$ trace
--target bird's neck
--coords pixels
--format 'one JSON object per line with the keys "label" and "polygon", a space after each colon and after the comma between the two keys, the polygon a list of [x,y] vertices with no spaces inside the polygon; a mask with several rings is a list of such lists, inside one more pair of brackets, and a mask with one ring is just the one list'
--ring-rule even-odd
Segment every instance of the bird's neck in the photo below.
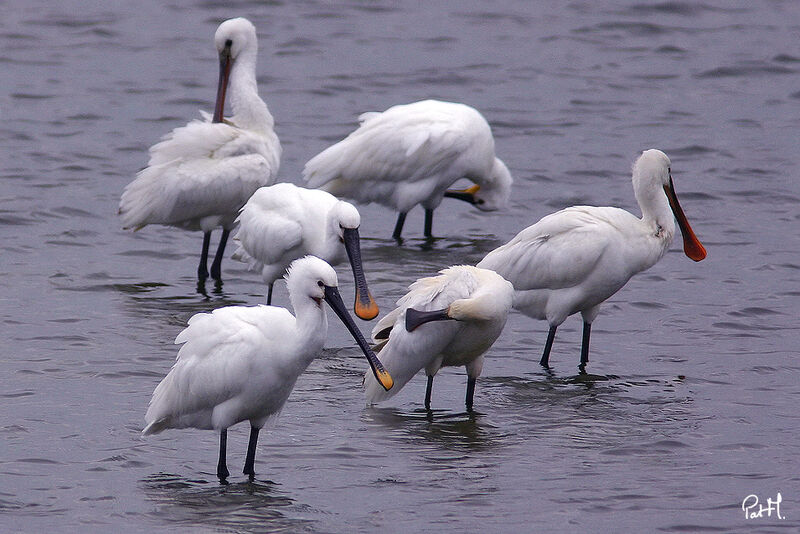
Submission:
{"label": "bird's neck", "polygon": [[666,194],[660,185],[651,181],[638,180],[634,175],[633,185],[636,198],[642,213],[642,220],[649,232],[651,229],[659,237],[667,241],[667,247],[675,234],[675,220]]}
{"label": "bird's neck", "polygon": [[300,340],[304,347],[304,351],[312,359],[317,356],[321,350],[325,340],[328,326],[326,313],[324,308],[324,304],[318,305],[316,301],[306,295],[298,299],[290,297],[295,312],[296,322],[296,326]]}
{"label": "bird's neck", "polygon": [[343,244],[339,237],[339,223],[337,218],[328,216],[325,221],[324,237],[323,242],[319,243],[320,251],[322,255],[320,256],[333,265],[340,262],[343,258],[345,253]]}
{"label": "bird's neck", "polygon": [[273,130],[274,120],[265,102],[259,96],[255,72],[256,54],[248,54],[238,58],[231,73],[230,91],[231,121],[239,127],[252,130],[263,131]]}

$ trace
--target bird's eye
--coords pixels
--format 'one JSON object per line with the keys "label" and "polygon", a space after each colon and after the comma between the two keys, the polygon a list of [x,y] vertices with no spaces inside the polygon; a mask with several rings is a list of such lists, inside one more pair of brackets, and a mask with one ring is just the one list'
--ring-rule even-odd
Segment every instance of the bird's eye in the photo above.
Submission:
{"label": "bird's eye", "polygon": [[476,199],[474,204],[481,205],[485,204],[485,200],[483,199]]}
{"label": "bird's eye", "polygon": [[227,39],[225,43],[226,48],[227,47],[231,47],[233,43],[234,42],[230,39]]}
{"label": "bird's eye", "polygon": [[319,287],[324,287],[324,283],[322,281],[318,281],[317,283]]}

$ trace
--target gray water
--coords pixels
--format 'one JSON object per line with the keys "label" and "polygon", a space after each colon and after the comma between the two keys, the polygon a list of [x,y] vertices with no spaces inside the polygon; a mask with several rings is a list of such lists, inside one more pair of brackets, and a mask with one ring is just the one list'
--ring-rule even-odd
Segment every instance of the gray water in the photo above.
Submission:
{"label": "gray water", "polygon": [[[419,532],[774,532],[800,528],[798,305],[800,301],[798,142],[800,127],[800,4],[792,0],[677,2],[594,1],[330,2],[98,2],[0,1],[0,139],[2,146],[0,201],[0,440],[0,530],[11,532]],[[175,359],[173,340],[192,314],[225,305],[262,303],[265,289],[258,276],[231,259],[223,263],[224,286],[205,297],[195,291],[195,271],[201,235],[155,226],[134,234],[121,230],[116,211],[119,196],[161,135],[212,108],[217,70],[211,35],[222,18],[249,16],[260,32],[259,82],[284,148],[280,179],[298,183],[303,162],[353,129],[359,113],[430,97],[465,102],[481,110],[494,128],[498,151],[515,176],[511,208],[501,213],[480,213],[455,201],[443,202],[434,219],[435,242],[422,241],[422,212],[410,212],[401,248],[389,239],[395,215],[378,206],[362,206],[362,246],[371,289],[385,312],[413,280],[452,264],[474,262],[541,216],[572,204],[616,205],[638,213],[630,183],[630,165],[640,151],[654,146],[667,152],[681,203],[710,256],[700,264],[683,257],[678,241],[653,269],[637,276],[607,302],[594,325],[589,377],[578,377],[580,319],[572,317],[558,330],[550,377],[537,365],[548,327],[514,312],[488,357],[476,391],[476,415],[463,412],[464,370],[445,370],[436,379],[431,416],[422,409],[425,377],[419,375],[396,398],[377,408],[365,408],[359,380],[365,364],[350,337],[333,319],[325,353],[299,381],[276,427],[262,434],[252,484],[239,474],[247,442],[246,424],[231,428],[228,455],[232,484],[222,487],[214,475],[218,439],[210,431],[172,431],[146,439],[139,436],[149,396]],[[781,493],[781,514],[746,520],[741,503],[751,493],[763,502]],[[341,268],[342,294],[352,294],[351,276]],[[285,287],[279,286],[275,302],[287,305]]]}

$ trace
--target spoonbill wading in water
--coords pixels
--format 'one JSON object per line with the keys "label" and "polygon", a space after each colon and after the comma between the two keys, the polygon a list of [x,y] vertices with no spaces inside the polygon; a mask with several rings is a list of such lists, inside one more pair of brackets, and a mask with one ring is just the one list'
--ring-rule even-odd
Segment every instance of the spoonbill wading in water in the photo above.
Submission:
{"label": "spoonbill wading in water", "polygon": [[514,307],[529,317],[548,321],[550,327],[540,364],[549,367],[549,356],[557,328],[569,315],[580,312],[583,319],[583,335],[579,370],[584,373],[588,359],[591,324],[599,312],[600,304],[621,289],[632,276],[651,267],[665,254],[674,237],[676,218],[683,237],[685,254],[695,262],[706,258],[706,251],[693,232],[674,191],[669,158],[659,150],[651,149],[643,152],[634,164],[632,181],[636,199],[642,212],[641,219],[624,210],[612,207],[574,206],[546,216],[536,223],[523,230],[510,241],[491,252],[477,265],[497,272],[512,283],[515,289]]}
{"label": "spoonbill wading in water", "polygon": [[438,276],[419,279],[409,287],[410,291],[397,301],[397,308],[382,318],[374,328],[372,335],[386,370],[392,375],[395,386],[386,391],[370,373],[365,376],[366,397],[370,403],[380,402],[394,395],[421,369],[425,369],[427,380],[425,408],[430,409],[433,378],[440,368],[448,366],[465,366],[468,375],[465,403],[468,411],[472,411],[475,383],[482,370],[485,353],[501,333],[513,300],[513,286],[493,271],[470,266],[453,266],[441,271]]}
{"label": "spoonbill wading in water", "polygon": [[[403,105],[396,105],[383,112],[368,112],[359,116],[360,126],[343,140],[326,149],[305,164],[304,177],[310,187],[321,187],[336,196],[350,198],[363,203],[375,202],[399,211],[393,237],[400,239],[407,212],[418,203],[425,209],[425,237],[432,237],[432,213],[445,197],[461,199],[484,211],[491,211],[504,208],[510,196],[512,178],[505,164],[495,156],[494,140],[489,125],[478,111],[464,104],[429,100]],[[447,189],[462,177],[472,181],[476,184],[460,192]]]}
{"label": "spoonbill wading in water", "polygon": [[347,255],[352,268],[356,290],[354,310],[357,316],[365,320],[371,320],[379,313],[378,307],[369,291],[362,267],[359,236],[360,214],[352,204],[337,199],[327,192],[302,188],[289,183],[279,183],[256,191],[242,209],[237,220],[240,225],[233,239],[239,246],[232,257],[248,264],[261,273],[264,281],[269,286],[267,303],[271,304],[273,285],[282,275],[293,260],[308,254],[314,255],[333,265],[340,263]]}
{"label": "spoonbill wading in water", "polygon": [[175,343],[183,345],[171,370],[155,389],[145,419],[147,424],[143,431],[145,435],[157,433],[169,428],[187,428],[212,429],[220,433],[220,445],[217,475],[223,482],[229,475],[226,462],[227,428],[241,421],[249,420],[251,428],[247,454],[243,472],[253,478],[255,453],[259,431],[269,419],[277,416],[288,398],[299,376],[322,350],[327,332],[327,320],[322,301],[326,301],[344,323],[363,351],[379,383],[388,389],[392,387],[392,379],[371,350],[346,310],[337,288],[337,278],[333,268],[319,258],[309,256],[293,261],[286,277],[291,302],[295,312],[293,317],[287,309],[270,306],[231,306],[195,315],[188,321],[188,327],[177,336]]}
{"label": "spoonbill wading in water", "polygon": [[[211,231],[222,226],[222,234],[211,268],[211,277],[221,281],[221,264],[227,240],[239,210],[258,188],[273,183],[277,174],[281,151],[280,143],[273,129],[274,121],[267,107],[258,94],[255,72],[257,49],[256,28],[245,18],[237,18],[224,21],[216,31],[214,40],[219,56],[220,67],[217,97],[213,116],[201,112],[205,120],[195,120],[182,127],[176,128],[150,149],[150,162],[125,189],[120,200],[119,212],[124,228],[140,229],[149,224],[161,224],[192,230],[201,230],[204,234],[203,247],[197,274],[201,282],[208,278],[207,262]],[[230,96],[232,117],[223,118],[226,96]]]}

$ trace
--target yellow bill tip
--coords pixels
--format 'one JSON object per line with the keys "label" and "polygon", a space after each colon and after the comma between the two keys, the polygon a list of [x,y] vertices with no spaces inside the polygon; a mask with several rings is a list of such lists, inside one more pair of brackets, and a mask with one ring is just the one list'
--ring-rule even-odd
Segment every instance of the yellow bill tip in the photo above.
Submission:
{"label": "yellow bill tip", "polygon": [[354,308],[354,312],[361,320],[373,320],[379,313],[379,308],[373,297],[368,292],[368,299],[366,303],[363,302],[360,294],[357,294]]}
{"label": "yellow bill tip", "polygon": [[459,190],[448,190],[448,193],[454,194],[469,195],[475,195],[479,191],[480,187],[477,183],[467,188]]}
{"label": "yellow bill tip", "polygon": [[378,369],[376,372],[376,377],[384,389],[388,392],[393,386],[393,380],[390,374],[386,370],[382,369]]}

